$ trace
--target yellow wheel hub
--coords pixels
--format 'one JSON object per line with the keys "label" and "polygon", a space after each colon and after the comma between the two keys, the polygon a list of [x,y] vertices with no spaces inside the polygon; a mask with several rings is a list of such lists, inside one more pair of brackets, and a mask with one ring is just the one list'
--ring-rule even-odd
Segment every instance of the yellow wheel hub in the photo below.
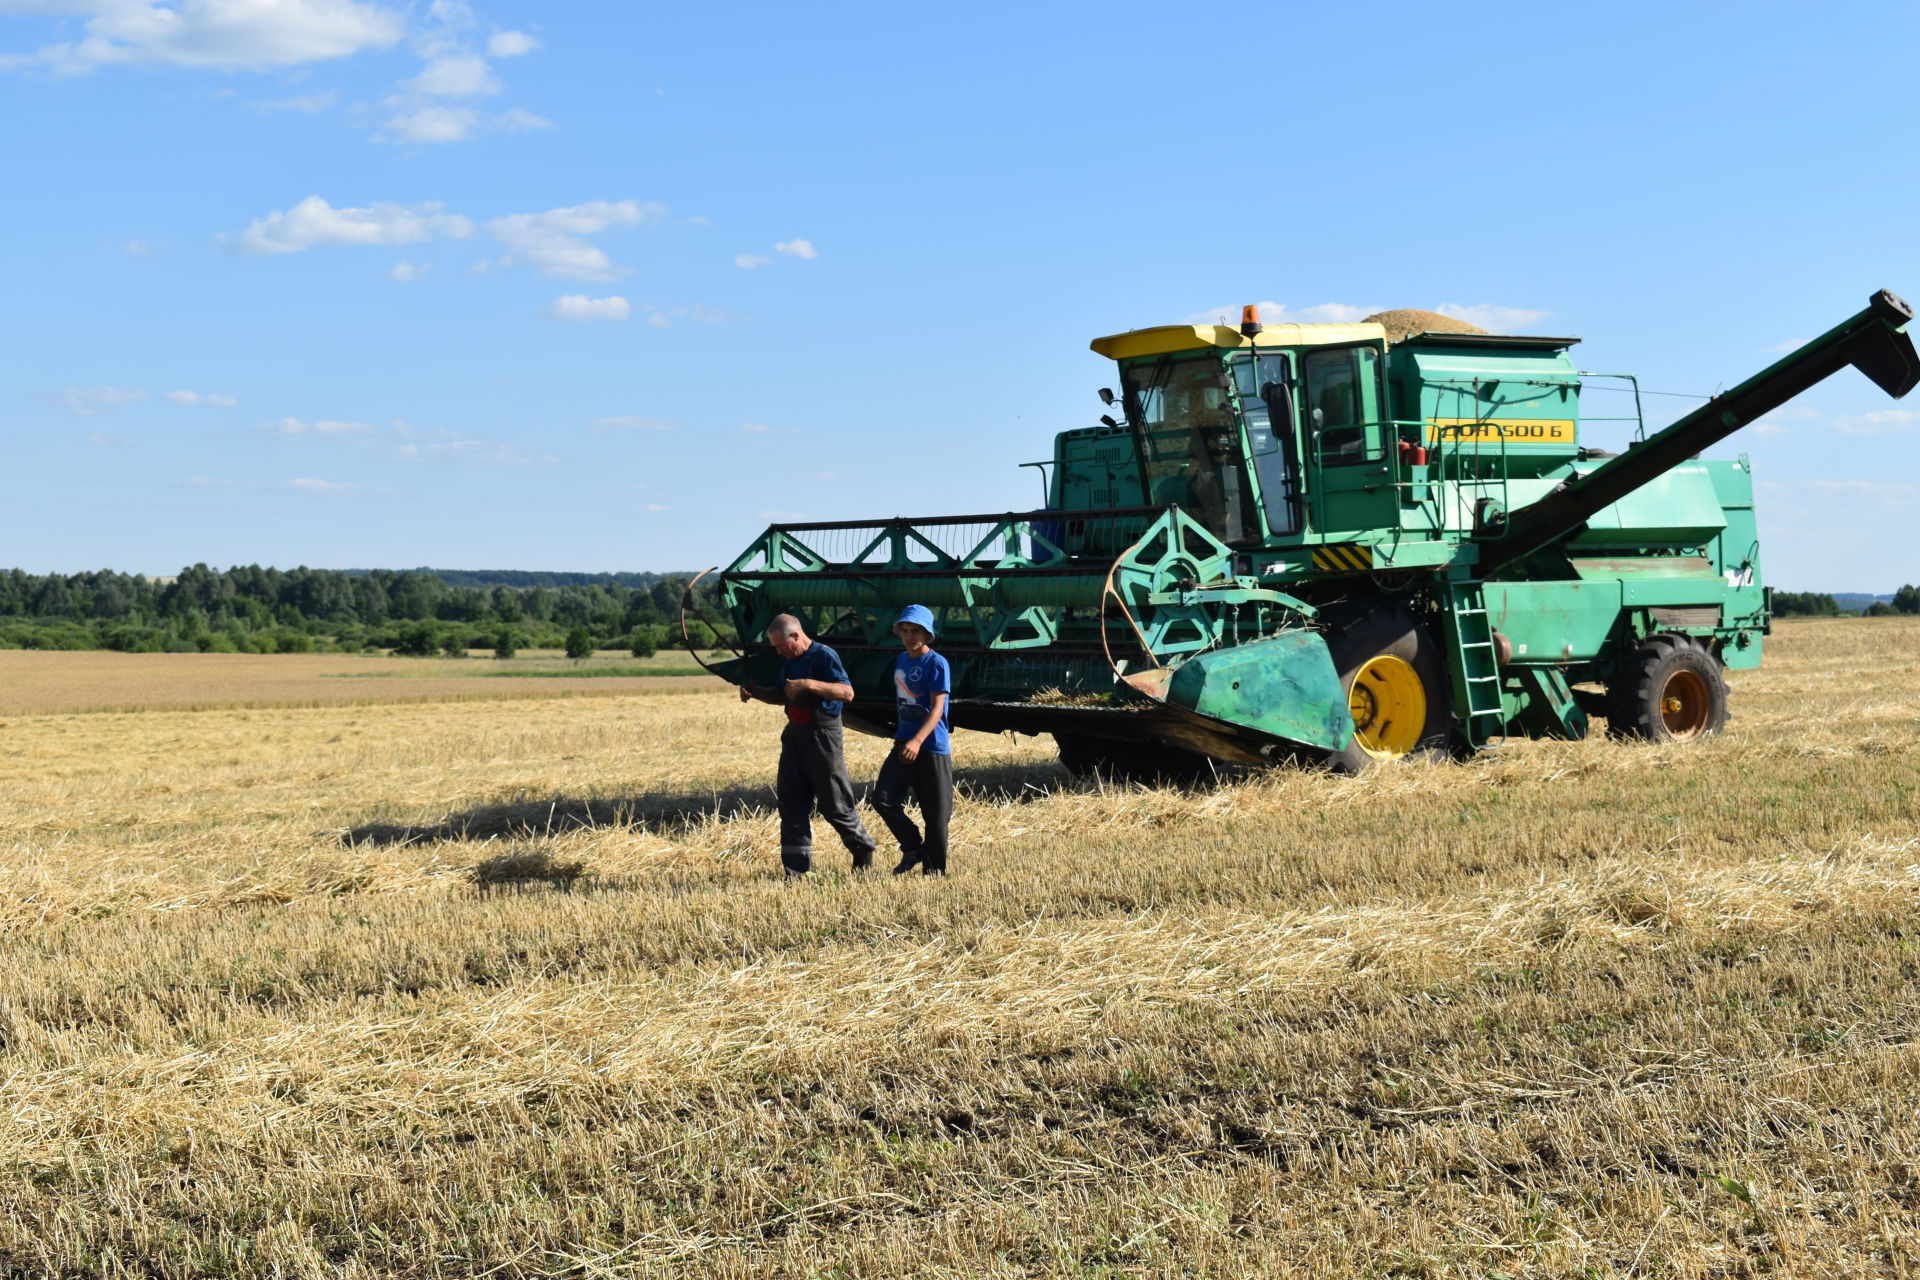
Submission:
{"label": "yellow wheel hub", "polygon": [[1673,672],[1666,681],[1660,700],[1660,713],[1667,733],[1673,741],[1689,741],[1702,735],[1708,726],[1711,715],[1711,696],[1706,682],[1697,672],[1681,669]]}
{"label": "yellow wheel hub", "polygon": [[1419,744],[1427,717],[1428,705],[1423,683],[1414,668],[1402,658],[1381,654],[1367,661],[1357,672],[1349,691],[1349,707],[1355,727],[1356,739],[1368,754],[1378,758],[1392,758],[1406,755]]}

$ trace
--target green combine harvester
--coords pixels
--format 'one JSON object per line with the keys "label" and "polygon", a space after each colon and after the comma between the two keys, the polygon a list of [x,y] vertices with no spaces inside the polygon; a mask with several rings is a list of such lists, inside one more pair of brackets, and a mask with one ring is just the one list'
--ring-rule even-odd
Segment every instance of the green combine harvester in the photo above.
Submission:
{"label": "green combine harvester", "polygon": [[1567,338],[1424,331],[1392,341],[1381,323],[1262,326],[1250,307],[1242,324],[1158,327],[1095,340],[1091,348],[1116,362],[1122,421],[1057,435],[1043,509],[999,514],[771,525],[718,576],[719,588],[747,649],[711,669],[733,683],[775,684],[776,658],[762,637],[773,615],[791,612],[843,656],[855,690],[848,725],[890,735],[894,717],[891,624],[908,602],[932,607],[952,676],[955,727],[1052,734],[1069,769],[1171,775],[1216,761],[1318,760],[1349,770],[1420,752],[1467,753],[1516,734],[1583,738],[1596,713],[1618,734],[1681,742],[1712,735],[1727,719],[1724,669],[1757,667],[1769,625],[1748,460],[1701,460],[1697,454],[1850,364],[1896,399],[1920,382],[1907,303],[1882,290],[1856,315],[1763,371],[1616,455],[1582,443],[1581,394],[1611,376],[1639,399],[1630,377],[1577,372]]}

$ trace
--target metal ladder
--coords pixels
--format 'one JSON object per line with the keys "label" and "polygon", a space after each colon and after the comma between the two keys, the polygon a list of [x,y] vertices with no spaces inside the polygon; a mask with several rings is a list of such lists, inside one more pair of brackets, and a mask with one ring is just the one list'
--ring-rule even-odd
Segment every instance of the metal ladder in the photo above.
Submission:
{"label": "metal ladder", "polygon": [[1454,691],[1457,704],[1465,709],[1462,726],[1469,745],[1477,751],[1493,738],[1505,738],[1505,715],[1496,649],[1480,585],[1476,582],[1447,583],[1448,631],[1453,651]]}

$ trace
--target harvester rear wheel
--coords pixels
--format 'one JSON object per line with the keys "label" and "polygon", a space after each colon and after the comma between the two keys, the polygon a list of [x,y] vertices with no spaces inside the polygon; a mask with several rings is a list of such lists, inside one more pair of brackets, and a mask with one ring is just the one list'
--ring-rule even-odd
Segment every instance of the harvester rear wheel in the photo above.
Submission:
{"label": "harvester rear wheel", "polygon": [[1692,742],[1718,733],[1726,724],[1728,691],[1719,660],[1691,637],[1676,634],[1659,634],[1646,639],[1629,659],[1622,675],[1608,687],[1608,721],[1613,735],[1663,742]]}
{"label": "harvester rear wheel", "polygon": [[1447,750],[1452,727],[1451,690],[1441,652],[1433,637],[1403,605],[1383,603],[1326,612],[1327,643],[1355,724],[1355,735],[1344,750],[1329,754],[1328,764],[1339,771],[1357,773],[1379,762]]}

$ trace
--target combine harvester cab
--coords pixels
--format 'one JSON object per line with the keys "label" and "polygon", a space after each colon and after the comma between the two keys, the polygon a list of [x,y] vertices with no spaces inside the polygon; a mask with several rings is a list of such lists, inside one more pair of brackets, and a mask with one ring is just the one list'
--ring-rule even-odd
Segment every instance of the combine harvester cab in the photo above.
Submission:
{"label": "combine harvester cab", "polygon": [[1245,763],[1306,756],[1349,769],[1421,752],[1467,752],[1516,733],[1583,737],[1595,712],[1622,735],[1685,741],[1713,734],[1726,719],[1724,668],[1757,667],[1768,623],[1748,460],[1700,461],[1697,453],[1850,364],[1896,398],[1920,382],[1906,303],[1884,290],[1845,323],[1616,456],[1582,443],[1580,397],[1585,380],[1568,354],[1575,338],[1489,335],[1426,313],[1383,313],[1384,324],[1262,326],[1250,307],[1242,324],[1153,328],[1096,340],[1092,349],[1116,362],[1125,420],[1057,436],[1042,510],[985,515],[772,525],[719,575],[720,591],[747,650],[711,669],[733,683],[775,684],[778,661],[762,637],[775,614],[792,613],[843,656],[857,696],[847,712],[854,728],[892,732],[892,622],[908,602],[930,606],[952,674],[956,727],[1054,734],[1069,768],[1184,773],[1210,759]]}

